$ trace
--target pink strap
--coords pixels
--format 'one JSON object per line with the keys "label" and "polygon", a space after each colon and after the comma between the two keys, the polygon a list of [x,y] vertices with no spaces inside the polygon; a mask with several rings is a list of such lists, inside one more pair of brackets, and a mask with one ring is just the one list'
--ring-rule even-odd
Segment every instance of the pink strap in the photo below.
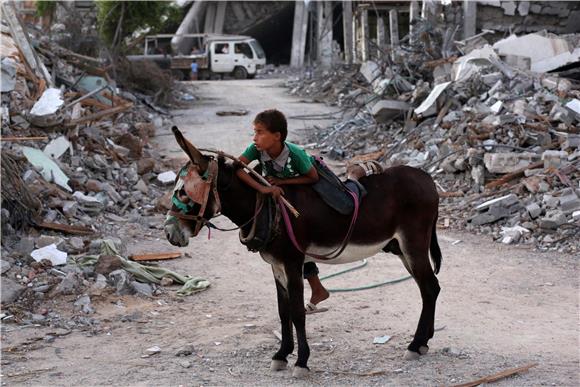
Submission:
{"label": "pink strap", "polygon": [[296,239],[290,219],[286,207],[279,201],[278,201],[282,214],[288,235],[295,248],[302,253],[313,258],[325,260],[336,258],[344,251],[350,239],[356,221],[358,216],[359,206],[358,196],[350,190],[348,190],[354,201],[354,211],[349,228],[340,246],[336,249],[326,254],[319,255],[317,254],[308,254],[300,247]]}

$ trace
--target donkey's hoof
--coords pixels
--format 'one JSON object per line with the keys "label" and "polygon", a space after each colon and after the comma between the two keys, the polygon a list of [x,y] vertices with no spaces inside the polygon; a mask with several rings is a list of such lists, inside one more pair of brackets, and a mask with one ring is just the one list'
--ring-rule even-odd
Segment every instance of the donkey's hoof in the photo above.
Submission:
{"label": "donkey's hoof", "polygon": [[429,348],[425,346],[422,346],[419,348],[419,352],[415,352],[413,351],[407,350],[404,356],[404,360],[417,360],[423,355],[427,354]]}
{"label": "donkey's hoof", "polygon": [[287,362],[282,360],[272,360],[270,369],[272,370],[270,371],[279,371],[287,369]]}
{"label": "donkey's hoof", "polygon": [[301,379],[307,377],[309,374],[309,370],[310,369],[297,366],[295,366],[293,371],[292,376],[295,378],[299,378]]}
{"label": "donkey's hoof", "polygon": [[417,360],[419,359],[421,355],[418,353],[413,351],[407,350],[404,356],[404,360]]}

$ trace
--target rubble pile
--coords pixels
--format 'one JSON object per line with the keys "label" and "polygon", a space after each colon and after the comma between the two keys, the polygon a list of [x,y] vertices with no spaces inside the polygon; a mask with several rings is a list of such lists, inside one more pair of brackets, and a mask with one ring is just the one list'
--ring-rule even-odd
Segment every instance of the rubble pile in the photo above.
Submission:
{"label": "rubble pile", "polygon": [[[580,49],[568,42],[578,42],[578,35],[559,37],[544,33],[509,37],[490,45],[482,35],[451,45],[452,30],[439,28],[429,32],[427,23],[423,23],[415,35],[406,40],[407,44],[361,64],[356,75],[352,70],[319,71],[312,79],[292,79],[287,85],[293,93],[306,96],[341,107],[346,119],[328,128],[319,128],[311,133],[307,145],[333,158],[350,162],[371,159],[390,165],[406,164],[426,170],[435,178],[442,199],[440,219],[441,227],[457,227],[491,235],[503,243],[529,243],[541,248],[576,253],[580,248],[580,125],[580,88],[577,80]],[[531,50],[536,54],[531,58],[523,54]]]}
{"label": "rubble pile", "polygon": [[[102,239],[111,236],[120,237],[119,231],[123,224],[134,224],[136,234],[154,231],[160,233],[163,215],[171,204],[167,191],[173,180],[165,178],[177,167],[170,161],[164,161],[148,142],[155,131],[169,124],[169,115],[154,96],[122,88],[110,77],[106,67],[101,61],[69,51],[47,40],[32,41],[38,43],[33,46],[26,31],[16,18],[10,19],[11,5],[1,4],[8,24],[2,24],[1,54],[2,68],[2,200],[1,303],[9,307],[3,309],[2,319],[42,323],[51,321],[51,309],[44,306],[49,300],[62,295],[73,299],[75,307],[83,314],[92,314],[90,298],[104,293],[152,295],[163,292],[162,286],[187,283],[191,279],[154,267],[140,266],[117,253],[102,254],[87,264],[88,255],[101,251]],[[118,266],[114,270],[102,269],[104,262],[110,257]],[[175,90],[174,100],[185,100],[186,91]],[[116,246],[123,244],[121,238],[115,238]],[[160,271],[167,279],[155,277]],[[89,326],[95,321],[84,320]]]}

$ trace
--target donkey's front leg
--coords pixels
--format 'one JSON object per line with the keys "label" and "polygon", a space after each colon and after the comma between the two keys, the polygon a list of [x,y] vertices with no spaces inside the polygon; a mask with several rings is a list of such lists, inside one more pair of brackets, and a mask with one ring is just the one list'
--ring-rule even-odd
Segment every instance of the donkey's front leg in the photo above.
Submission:
{"label": "donkey's front leg", "polygon": [[307,341],[305,326],[305,316],[304,299],[303,295],[304,291],[304,282],[302,277],[303,269],[303,265],[297,258],[285,264],[286,277],[288,282],[287,286],[289,298],[289,309],[292,322],[296,330],[298,349],[298,354],[293,373],[293,377],[305,377],[309,371],[307,364],[310,354],[310,350]]}
{"label": "donkey's front leg", "polygon": [[287,356],[294,350],[294,345],[292,323],[290,315],[289,304],[289,299],[288,292],[286,288],[287,285],[286,276],[282,265],[272,265],[274,275],[276,284],[277,294],[278,308],[281,324],[281,331],[282,337],[280,349],[273,355],[271,366],[271,370],[276,371],[282,370],[287,368]]}

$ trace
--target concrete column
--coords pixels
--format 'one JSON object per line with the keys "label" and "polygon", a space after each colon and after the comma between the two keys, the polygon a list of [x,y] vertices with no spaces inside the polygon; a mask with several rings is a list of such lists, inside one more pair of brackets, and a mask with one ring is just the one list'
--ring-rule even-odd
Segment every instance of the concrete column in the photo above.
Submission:
{"label": "concrete column", "polygon": [[216,3],[214,2],[209,2],[206,9],[204,23],[204,30],[202,30],[206,33],[212,33],[214,32],[214,28],[216,13]]}
{"label": "concrete column", "polygon": [[435,23],[436,22],[439,5],[439,3],[435,0],[423,0],[421,12],[421,17],[426,20],[428,20],[433,23]]}
{"label": "concrete column", "polygon": [[398,18],[398,13],[396,9],[393,9],[389,11],[389,25],[390,29],[391,49],[395,50],[394,49],[399,45],[399,41]]}
{"label": "concrete column", "polygon": [[353,63],[359,63],[360,56],[359,53],[360,49],[359,44],[359,28],[358,23],[359,25],[359,19],[358,15],[355,15],[352,20],[353,36],[352,45],[353,49],[352,54],[353,59]]}
{"label": "concrete column", "polygon": [[332,1],[324,1],[324,14],[322,34],[322,38],[319,43],[321,48],[320,53],[320,62],[323,67],[331,67],[332,63],[332,53],[333,31],[333,24]]}
{"label": "concrete column", "polygon": [[343,19],[344,43],[344,59],[347,64],[353,64],[353,23],[352,4],[352,0],[347,0],[342,3],[343,11],[342,15]]}
{"label": "concrete column", "polygon": [[226,9],[227,5],[227,1],[219,1],[217,4],[217,8],[214,27],[214,32],[217,34],[221,34],[223,33],[223,29],[225,18]]}
{"label": "concrete column", "polygon": [[[411,38],[413,35],[414,30],[413,21],[420,18],[420,6],[418,1],[414,0],[410,2],[409,15],[409,21],[410,23],[409,28]],[[413,43],[413,40],[411,40],[411,43]]]}
{"label": "concrete column", "polygon": [[308,12],[303,0],[297,0],[295,3],[295,7],[293,31],[291,55],[291,67],[300,67],[304,64],[304,59],[306,39],[306,34],[308,18]]}
{"label": "concrete column", "polygon": [[[177,35],[184,34],[201,32],[200,24],[202,16],[208,3],[204,1],[196,1],[189,10],[176,32]],[[180,36],[174,36],[171,41],[171,45],[174,52],[189,53],[193,44],[192,39],[187,39]]]}
{"label": "concrete column", "polygon": [[368,9],[362,9],[361,12],[361,23],[360,27],[361,33],[361,60],[364,62],[369,60],[369,43],[368,45],[369,38]]}
{"label": "concrete column", "polygon": [[237,20],[244,20],[246,16],[241,4],[237,1],[234,1],[230,2],[232,9]]}
{"label": "concrete column", "polygon": [[317,22],[316,27],[316,60],[320,62],[322,58],[323,42],[324,28],[325,24],[324,7],[324,1],[316,1],[316,18]]}
{"label": "concrete column", "polygon": [[386,40],[385,39],[385,25],[383,17],[379,15],[377,15],[377,36],[376,40],[378,47],[376,51],[377,51],[377,57],[381,58],[382,54],[382,49],[384,49]]}
{"label": "concrete column", "polygon": [[463,38],[466,39],[476,34],[477,9],[477,2],[473,1],[463,0],[464,25]]}

